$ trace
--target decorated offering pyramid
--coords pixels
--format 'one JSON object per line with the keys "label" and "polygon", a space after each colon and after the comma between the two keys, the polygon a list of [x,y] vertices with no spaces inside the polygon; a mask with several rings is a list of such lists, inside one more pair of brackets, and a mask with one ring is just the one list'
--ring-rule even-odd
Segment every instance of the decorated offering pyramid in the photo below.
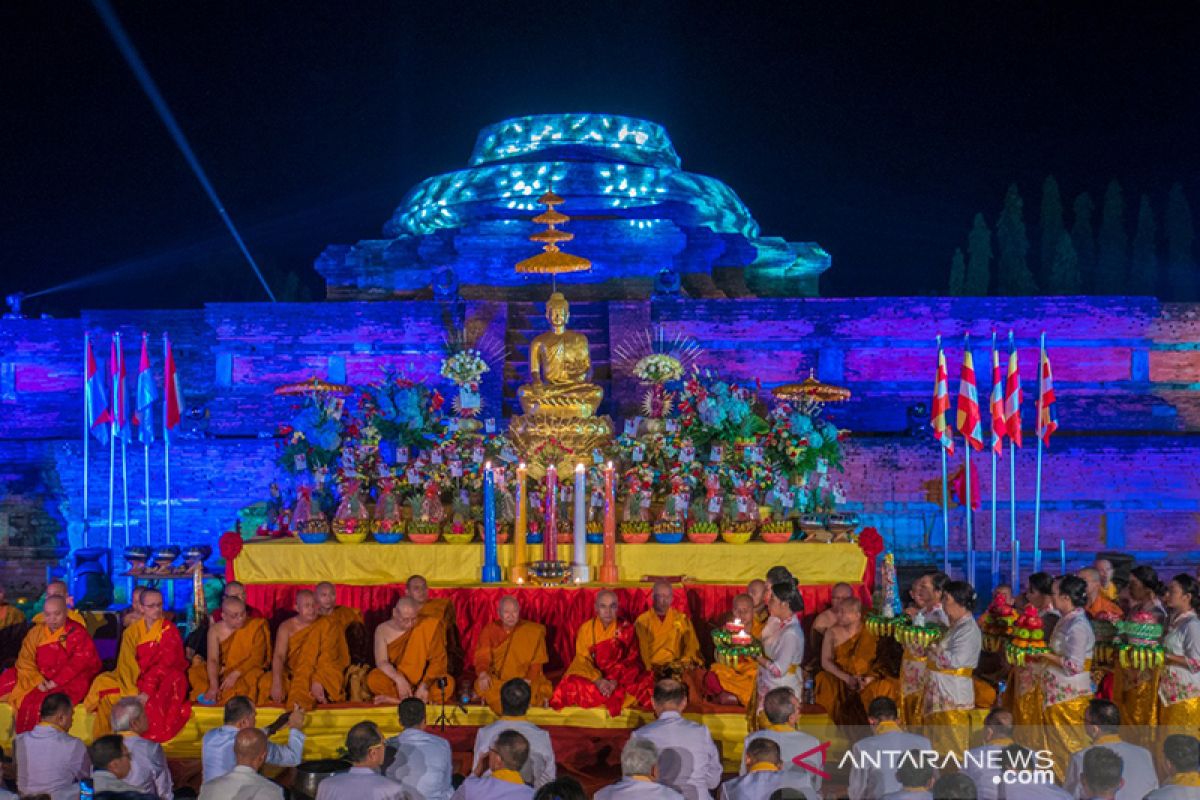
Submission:
{"label": "decorated offering pyramid", "polygon": [[1152,669],[1162,666],[1164,659],[1164,651],[1160,643],[1163,633],[1163,628],[1153,613],[1145,611],[1134,612],[1129,620],[1116,622],[1115,626],[1119,632],[1121,641],[1116,646],[1119,662],[1122,667],[1138,669]]}
{"label": "decorated offering pyramid", "polygon": [[713,630],[712,634],[716,662],[736,667],[741,659],[754,659],[762,655],[761,644],[754,639],[741,621],[735,619]]}
{"label": "decorated offering pyramid", "polygon": [[1119,617],[1111,613],[1101,612],[1092,619],[1091,623],[1095,639],[1095,645],[1094,660],[1100,665],[1111,665],[1116,655]]}
{"label": "decorated offering pyramid", "polygon": [[1014,623],[1012,638],[1005,649],[1008,659],[1013,665],[1022,666],[1030,655],[1034,655],[1048,651],[1042,620],[1035,607],[1028,605]]}
{"label": "decorated offering pyramid", "polygon": [[993,652],[1000,650],[1006,639],[1013,636],[1018,615],[1006,595],[998,594],[994,598],[991,604],[979,621],[984,635],[984,647]]}

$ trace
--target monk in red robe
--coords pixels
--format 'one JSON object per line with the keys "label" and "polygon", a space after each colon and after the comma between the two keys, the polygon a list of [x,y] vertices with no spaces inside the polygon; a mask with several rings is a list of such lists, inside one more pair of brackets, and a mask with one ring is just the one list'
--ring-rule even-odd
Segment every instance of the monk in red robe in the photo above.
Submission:
{"label": "monk in red robe", "polygon": [[15,732],[22,733],[35,727],[39,721],[42,701],[52,693],[66,693],[74,704],[81,702],[93,680],[101,669],[101,663],[93,641],[81,625],[68,619],[66,603],[61,597],[51,597],[46,602],[42,614],[43,622],[36,625],[26,634],[15,666],[0,674],[0,699],[8,702],[16,711]]}
{"label": "monk in red robe", "polygon": [[477,675],[475,691],[497,715],[501,714],[500,688],[508,681],[515,678],[524,679],[531,687],[531,707],[545,707],[552,693],[551,685],[542,672],[548,658],[545,639],[546,631],[543,625],[520,618],[520,607],[516,598],[510,595],[502,598],[498,605],[498,620],[491,621],[481,630],[474,654],[474,667]]}
{"label": "monk in red robe", "polygon": [[624,707],[636,704],[649,708],[653,690],[653,676],[644,666],[633,624],[618,620],[618,602],[615,593],[606,590],[598,593],[595,602],[595,617],[583,623],[577,632],[575,657],[551,699],[550,706],[558,711],[567,706],[606,707],[612,716],[619,715]]}
{"label": "monk in red robe", "polygon": [[188,663],[184,655],[182,638],[176,626],[164,618],[162,592],[151,588],[144,591],[141,600],[142,619],[126,628],[123,635],[115,671],[99,673],[84,701],[85,707],[96,714],[93,733],[94,739],[111,733],[111,709],[121,697],[136,696],[142,702],[149,726],[143,737],[159,743],[165,742],[177,735],[190,717],[191,709],[187,676]]}

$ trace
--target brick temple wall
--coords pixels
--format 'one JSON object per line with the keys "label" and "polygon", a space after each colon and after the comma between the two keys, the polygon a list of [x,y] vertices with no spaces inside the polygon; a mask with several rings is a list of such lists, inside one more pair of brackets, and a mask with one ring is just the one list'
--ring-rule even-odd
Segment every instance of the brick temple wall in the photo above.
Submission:
{"label": "brick temple wall", "polygon": [[[1026,397],[1024,419],[1032,424],[1037,334],[1045,328],[1054,366],[1061,430],[1045,455],[1042,542],[1050,549],[1064,536],[1076,559],[1103,548],[1136,552],[1178,563],[1195,562],[1200,545],[1200,306],[1163,304],[1151,298],[883,298],[815,299],[620,301],[606,303],[610,351],[630,332],[658,323],[695,337],[705,350],[702,363],[738,380],[772,386],[816,371],[822,379],[850,387],[854,399],[830,410],[840,425],[853,430],[844,478],[850,505],[881,530],[905,562],[930,561],[942,547],[936,448],[926,434],[910,434],[910,409],[929,400],[936,332],[945,335],[952,393],[956,393],[963,332],[972,332],[981,400],[990,389],[990,332],[1016,330]],[[373,382],[389,370],[436,382],[444,335],[459,319],[514,348],[506,303],[469,301],[458,307],[431,302],[212,305],[200,310],[87,312],[78,320],[0,320],[0,547],[45,555],[86,542],[82,532],[82,339],[92,332],[99,359],[107,359],[109,332],[121,330],[132,379],[141,330],[150,333],[156,378],[161,378],[161,333],[170,332],[191,414],[172,452],[173,518],[176,541],[210,541],[230,527],[239,509],[266,497],[274,467],[274,429],[290,416],[293,401],[271,394],[278,384],[314,377],[354,384]],[[107,453],[93,443],[87,544],[107,543]],[[1034,448],[1029,445],[1017,457],[1018,524],[1026,551],[1032,542]],[[143,453],[140,444],[128,450],[131,540],[144,542]],[[162,444],[151,449],[152,539],[160,539],[162,520]],[[607,385],[618,416],[636,413],[638,386],[618,375]],[[985,503],[975,532],[980,549],[990,543],[990,474],[983,472]],[[501,409],[503,370],[485,376],[485,409]],[[1007,464],[1001,461],[1001,541],[1007,539]],[[964,535],[961,509],[955,509],[950,546],[961,550]]]}

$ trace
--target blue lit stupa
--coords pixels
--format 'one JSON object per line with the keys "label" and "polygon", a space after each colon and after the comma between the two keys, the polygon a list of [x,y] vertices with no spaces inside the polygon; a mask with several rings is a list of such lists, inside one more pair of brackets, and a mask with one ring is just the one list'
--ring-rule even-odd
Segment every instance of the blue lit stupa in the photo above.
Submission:
{"label": "blue lit stupa", "polygon": [[544,282],[514,272],[513,265],[531,255],[530,236],[538,198],[549,190],[562,197],[574,238],[572,250],[593,262],[592,270],[561,279],[572,287],[572,296],[605,299],[679,293],[694,297],[816,295],[818,276],[830,266],[830,256],[816,244],[763,236],[749,210],[728,186],[714,178],[685,171],[664,127],[648,121],[612,115],[576,113],[515,117],[482,129],[466,168],[426,179],[409,191],[384,228],[384,238],[328,247],[314,263],[333,299],[453,296],[518,299],[545,296]]}

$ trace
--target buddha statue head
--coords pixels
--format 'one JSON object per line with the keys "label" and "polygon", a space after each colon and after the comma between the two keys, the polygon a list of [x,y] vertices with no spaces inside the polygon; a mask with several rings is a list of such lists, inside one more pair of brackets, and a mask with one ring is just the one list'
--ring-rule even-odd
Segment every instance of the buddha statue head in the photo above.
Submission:
{"label": "buddha statue head", "polygon": [[554,292],[546,302],[546,318],[555,333],[562,333],[565,329],[570,317],[569,304],[562,292]]}

